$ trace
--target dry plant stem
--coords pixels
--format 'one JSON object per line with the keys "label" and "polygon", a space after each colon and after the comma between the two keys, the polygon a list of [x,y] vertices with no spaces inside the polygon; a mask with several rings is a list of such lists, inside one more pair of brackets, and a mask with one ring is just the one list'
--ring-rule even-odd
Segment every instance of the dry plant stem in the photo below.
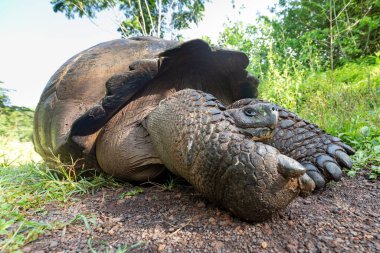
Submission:
{"label": "dry plant stem", "polygon": [[330,1],[330,12],[329,10],[330,18],[330,56],[331,74],[331,85],[333,88],[334,84],[334,68],[333,63],[334,65],[333,56],[333,27],[332,10],[332,5],[333,1],[331,0]]}

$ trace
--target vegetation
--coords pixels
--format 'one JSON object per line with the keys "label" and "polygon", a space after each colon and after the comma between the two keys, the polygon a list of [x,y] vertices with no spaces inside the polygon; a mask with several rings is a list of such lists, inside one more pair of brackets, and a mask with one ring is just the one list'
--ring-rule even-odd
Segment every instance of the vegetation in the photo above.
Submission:
{"label": "vegetation", "polygon": [[78,221],[79,216],[67,221],[58,220],[49,222],[35,221],[33,217],[37,214],[42,219],[47,215],[45,208],[48,203],[53,203],[64,206],[67,201],[76,201],[76,196],[94,192],[101,187],[115,187],[120,185],[111,178],[102,174],[89,178],[69,174],[67,166],[62,164],[56,168],[57,171],[48,170],[46,166],[42,163],[31,162],[20,165],[17,160],[12,163],[3,160],[0,164],[0,189],[2,193],[0,197],[0,251],[5,252],[9,251],[13,252],[27,243],[36,239],[41,234],[45,233],[45,230],[58,229]]}
{"label": "vegetation", "polygon": [[74,18],[76,13],[81,17],[86,16],[91,19],[95,17],[96,12],[102,11],[107,9],[116,7],[124,13],[125,19],[119,25],[118,31],[125,37],[138,35],[162,37],[166,34],[172,37],[177,36],[176,31],[189,27],[192,22],[196,24],[203,18],[204,5],[207,0],[118,0],[100,0],[96,1],[90,0],[52,0],[51,3],[55,12],[63,12],[69,18]]}
{"label": "vegetation", "polygon": [[137,186],[132,189],[126,192],[122,193],[119,197],[119,199],[122,199],[138,195],[139,194],[144,192],[143,188]]}
{"label": "vegetation", "polygon": [[[281,0],[272,10],[276,17],[275,19],[267,19],[272,28],[272,37],[277,38],[274,46],[281,55],[285,55],[287,51],[291,48],[294,55],[304,64],[308,65],[315,61],[328,63],[331,68],[331,60],[334,65],[341,65],[356,59],[364,55],[372,55],[380,50],[379,39],[380,41],[380,2],[375,0],[307,0],[295,1],[297,0],[285,1]],[[312,47],[308,47],[304,45],[311,45]],[[278,39],[283,37],[283,41]]]}
{"label": "vegetation", "polygon": [[31,141],[33,116],[34,112],[30,109],[25,107],[14,106],[10,105],[9,99],[7,95],[7,90],[1,86],[2,82],[0,80],[0,123],[1,121],[0,130],[0,136],[5,137],[9,137],[13,139],[17,139],[20,141]]}
{"label": "vegetation", "polygon": [[380,49],[380,2],[376,0],[366,0],[362,1],[352,0],[326,0],[320,1],[306,0],[280,0],[278,4],[271,8],[274,17],[260,16],[255,24],[249,24],[243,27],[242,23],[230,24],[221,36],[219,44],[234,46],[248,53],[253,61],[255,73],[266,74],[270,64],[269,60],[273,60],[277,69],[281,72],[290,64],[296,64],[298,68],[303,68],[320,71],[334,68],[367,56],[374,56]]}

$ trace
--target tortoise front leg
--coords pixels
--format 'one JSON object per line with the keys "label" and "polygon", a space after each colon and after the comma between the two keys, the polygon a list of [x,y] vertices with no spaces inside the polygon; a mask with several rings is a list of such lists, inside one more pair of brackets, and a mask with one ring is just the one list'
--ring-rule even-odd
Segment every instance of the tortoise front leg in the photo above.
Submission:
{"label": "tortoise front leg", "polygon": [[[307,173],[314,181],[317,188],[323,188],[330,180],[338,181],[341,179],[342,173],[341,167],[352,168],[352,162],[349,156],[355,153],[351,147],[343,143],[339,138],[329,135],[317,126],[308,122],[297,115],[277,105],[276,107],[279,112],[279,123],[273,134],[273,136],[267,143],[276,148],[282,153],[298,161],[307,169]],[[230,108],[240,108],[252,104],[262,103],[262,100],[252,99],[243,99],[232,104]]]}
{"label": "tortoise front leg", "polygon": [[302,163],[307,168],[307,173],[314,181],[317,188],[323,188],[327,182],[332,180],[337,181],[341,180],[342,174],[341,167],[352,168],[352,162],[349,156],[355,153],[351,147],[345,144],[338,138],[328,134],[317,126],[306,121],[295,114],[279,107],[279,124],[277,129],[275,130],[273,138],[268,143],[277,148],[283,153]]}
{"label": "tortoise front leg", "polygon": [[154,147],[165,166],[174,173],[184,178],[206,197],[210,200],[219,204],[241,218],[253,221],[260,221],[268,218],[274,213],[284,208],[299,194],[300,190],[307,191],[313,191],[314,183],[305,173],[306,169],[296,161],[279,153],[277,149],[259,142],[255,142],[250,138],[240,133],[231,114],[210,94],[188,89],[176,92],[173,96],[162,101],[159,106],[148,115],[145,126],[152,140]]}

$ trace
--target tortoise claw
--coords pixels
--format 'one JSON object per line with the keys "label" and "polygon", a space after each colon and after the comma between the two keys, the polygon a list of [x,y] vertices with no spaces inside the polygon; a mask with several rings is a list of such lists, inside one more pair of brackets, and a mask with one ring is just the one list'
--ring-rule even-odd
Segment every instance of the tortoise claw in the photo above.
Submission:
{"label": "tortoise claw", "polygon": [[355,154],[355,150],[353,148],[348,145],[344,143],[339,144],[343,147],[348,155],[352,155]]}
{"label": "tortoise claw", "polygon": [[313,191],[315,189],[316,185],[313,179],[306,174],[307,169],[305,167],[295,160],[284,155],[279,154],[278,159],[278,172],[285,178],[298,178],[298,181],[301,193],[309,193]]}
{"label": "tortoise claw", "polygon": [[321,154],[323,155],[318,156],[316,160],[318,167],[323,171],[330,175],[331,177],[334,181],[338,181],[340,180],[342,176],[342,172],[340,167],[337,164],[336,160],[332,157],[331,156],[326,154]]}
{"label": "tortoise claw", "polygon": [[297,178],[305,174],[306,170],[300,163],[295,160],[284,155],[279,154],[278,159],[278,171],[283,177],[288,178]]}
{"label": "tortoise claw", "polygon": [[326,163],[329,162],[335,162],[335,159],[329,155],[325,154],[321,154],[323,155],[319,155],[316,160],[317,166],[322,169],[324,168]]}
{"label": "tortoise claw", "polygon": [[308,176],[308,174],[304,174],[299,178],[299,182],[300,188],[302,193],[309,193],[313,191],[316,187],[316,185],[314,181],[311,177]]}
{"label": "tortoise claw", "polygon": [[352,166],[352,161],[348,155],[342,147],[335,144],[329,144],[327,148],[327,153],[331,156],[335,158],[338,162],[342,166],[350,169]]}
{"label": "tortoise claw", "polygon": [[342,176],[342,172],[340,167],[336,164],[332,162],[327,162],[324,167],[325,167],[326,170],[331,176],[334,181],[338,181],[340,180]]}
{"label": "tortoise claw", "polygon": [[335,144],[329,144],[327,147],[327,153],[334,157],[336,153],[338,150],[343,151],[343,148],[342,147]]}
{"label": "tortoise claw", "polygon": [[337,150],[335,154],[335,156],[337,160],[339,163],[340,164],[346,168],[351,169],[353,164],[351,159],[348,155],[348,154],[343,151],[339,150]]}
{"label": "tortoise claw", "polygon": [[306,163],[302,165],[306,168],[307,172],[306,172],[309,177],[314,181],[316,189],[319,189],[324,187],[326,183],[324,178],[320,171],[319,171],[317,167],[316,167],[310,163]]}

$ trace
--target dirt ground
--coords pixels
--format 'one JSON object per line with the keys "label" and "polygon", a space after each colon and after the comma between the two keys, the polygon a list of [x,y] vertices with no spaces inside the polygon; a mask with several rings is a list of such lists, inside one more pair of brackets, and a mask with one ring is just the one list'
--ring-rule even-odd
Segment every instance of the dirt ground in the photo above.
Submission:
{"label": "dirt ground", "polygon": [[69,220],[80,214],[84,214],[85,219],[80,219],[58,230],[51,231],[24,247],[24,252],[91,252],[91,248],[98,252],[114,252],[126,245],[133,246],[131,252],[380,252],[380,180],[373,181],[367,180],[364,172],[354,178],[344,177],[341,182],[328,185],[326,189],[305,198],[300,197],[280,213],[267,222],[259,223],[247,223],[232,216],[206,200],[190,186],[182,184],[167,192],[158,187],[143,187],[144,191],[134,196],[119,198],[123,193],[132,190],[131,186],[118,189],[103,189],[94,195],[78,196],[78,201],[63,206],[60,204],[47,206],[48,212],[45,216],[35,219],[48,221],[61,220]]}

